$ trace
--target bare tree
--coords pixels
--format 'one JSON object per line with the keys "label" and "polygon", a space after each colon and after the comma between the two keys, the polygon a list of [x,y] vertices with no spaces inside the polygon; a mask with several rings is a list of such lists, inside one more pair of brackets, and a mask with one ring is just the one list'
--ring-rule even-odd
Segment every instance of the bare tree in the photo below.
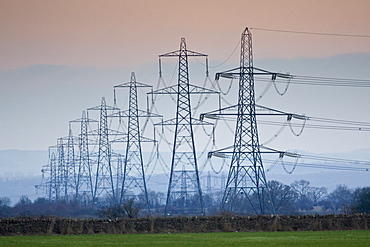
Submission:
{"label": "bare tree", "polygon": [[292,189],[297,193],[300,198],[307,197],[311,189],[310,184],[310,182],[306,180],[302,179],[298,181],[294,181],[291,185]]}
{"label": "bare tree", "polygon": [[280,182],[275,180],[272,180],[268,182],[269,191],[271,200],[274,206],[276,213],[281,214],[288,214],[293,213],[294,210],[293,203],[297,197],[297,194],[291,187]]}
{"label": "bare tree", "polygon": [[10,198],[6,197],[0,197],[0,207],[9,207],[11,203],[11,202]]}
{"label": "bare tree", "polygon": [[331,206],[331,207],[334,211],[338,211],[349,207],[353,204],[354,197],[353,190],[349,189],[346,185],[337,185],[336,189],[331,193],[328,196],[328,200]]}
{"label": "bare tree", "polygon": [[123,205],[125,211],[128,218],[137,218],[138,216],[138,214],[141,208],[136,202],[135,204],[135,200],[131,198],[132,199],[128,199]]}
{"label": "bare tree", "polygon": [[312,200],[313,201],[313,205],[318,205],[318,203],[327,193],[327,188],[323,187],[311,187],[310,191],[309,192],[309,196]]}

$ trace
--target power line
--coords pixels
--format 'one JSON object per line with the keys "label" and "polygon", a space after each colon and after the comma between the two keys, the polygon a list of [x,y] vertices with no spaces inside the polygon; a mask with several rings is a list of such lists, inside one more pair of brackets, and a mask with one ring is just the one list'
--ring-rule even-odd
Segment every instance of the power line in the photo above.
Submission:
{"label": "power line", "polygon": [[[327,157],[312,155],[301,154],[297,154],[295,162],[284,162],[283,166],[292,166],[307,167],[321,169],[337,170],[358,171],[366,172],[370,171],[370,162],[366,161],[347,159]],[[273,161],[269,159],[264,159],[265,162],[272,163],[273,167],[268,170],[270,170],[276,166],[278,160]],[[304,161],[298,163],[298,159],[303,159]],[[279,159],[283,159],[280,156]],[[311,162],[308,161],[311,160]]]}
{"label": "power line", "polygon": [[209,67],[212,68],[216,68],[221,66],[227,62],[232,56],[235,52],[239,46],[241,42],[240,40],[239,40],[233,51],[231,53],[224,61],[217,65],[211,66]]}
{"label": "power line", "polygon": [[[321,164],[309,163],[303,162],[299,162],[296,164],[293,162],[284,162],[284,165],[287,166],[292,166],[303,167],[321,169],[333,170],[342,171],[351,171],[368,172],[370,169],[370,168],[362,167],[342,166],[337,165]],[[275,161],[271,160],[264,160],[264,162],[274,164]],[[270,168],[269,171],[271,170]]]}
{"label": "power line", "polygon": [[[346,87],[351,87],[355,88],[360,87],[365,88],[370,87],[370,80],[360,79],[350,79],[340,78],[320,77],[308,76],[292,75],[292,77],[289,82],[291,84],[305,85],[318,86],[325,86]],[[283,84],[287,84],[287,81],[275,80],[274,83]],[[262,81],[269,82],[271,81],[271,79],[263,78],[258,78],[258,81]]]}
{"label": "power line", "polygon": [[[315,129],[338,130],[360,131],[370,131],[370,128],[366,126],[361,127],[351,126],[344,126],[330,125],[310,124],[306,123],[304,127],[307,128]],[[280,122],[270,121],[259,120],[258,122],[259,124],[274,125],[280,126],[284,124],[284,122]],[[302,127],[303,124],[291,123],[291,126],[294,127]]]}
{"label": "power line", "polygon": [[276,29],[258,28],[249,28],[252,29],[262,31],[276,32],[289,33],[299,34],[312,35],[331,36],[343,37],[362,38],[370,38],[370,35],[356,34],[347,34],[331,33],[313,32],[300,31],[286,30]]}

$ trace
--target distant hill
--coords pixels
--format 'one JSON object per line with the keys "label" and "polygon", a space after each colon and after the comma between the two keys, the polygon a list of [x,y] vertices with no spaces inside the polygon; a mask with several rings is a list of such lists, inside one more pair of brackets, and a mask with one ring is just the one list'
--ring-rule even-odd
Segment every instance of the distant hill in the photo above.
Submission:
{"label": "distant hill", "polygon": [[32,176],[40,175],[42,166],[47,164],[48,160],[48,151],[35,151],[13,150],[0,150],[0,177],[4,178]]}
{"label": "distant hill", "polygon": [[35,185],[41,184],[41,175],[36,176],[19,177],[7,178],[0,178],[0,197],[6,197],[10,198],[12,206],[19,201],[20,197],[24,195],[28,196],[32,201],[39,197],[44,197],[44,193],[40,190],[36,190]]}

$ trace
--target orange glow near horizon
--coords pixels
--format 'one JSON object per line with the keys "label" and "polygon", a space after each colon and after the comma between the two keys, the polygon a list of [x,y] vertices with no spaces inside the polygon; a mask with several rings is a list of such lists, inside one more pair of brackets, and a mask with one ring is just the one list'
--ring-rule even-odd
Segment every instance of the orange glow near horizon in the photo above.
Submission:
{"label": "orange glow near horizon", "polygon": [[[215,60],[224,60],[236,45],[245,26],[251,27],[326,33],[361,34],[370,35],[370,1],[362,0],[349,1],[345,0],[329,0],[325,1],[311,0],[304,1],[288,0],[281,1],[265,0],[258,1],[242,0],[215,0],[195,1],[158,0],[92,1],[82,0],[74,1],[17,0],[2,0],[0,4],[0,24],[2,36],[0,43],[1,69],[8,69],[37,64],[62,64],[76,66],[116,66],[137,65],[155,62],[158,54],[177,49],[181,37],[186,37],[190,49],[207,53]],[[370,53],[370,38],[342,38],[269,32],[253,30],[255,58],[325,57],[345,53]]]}

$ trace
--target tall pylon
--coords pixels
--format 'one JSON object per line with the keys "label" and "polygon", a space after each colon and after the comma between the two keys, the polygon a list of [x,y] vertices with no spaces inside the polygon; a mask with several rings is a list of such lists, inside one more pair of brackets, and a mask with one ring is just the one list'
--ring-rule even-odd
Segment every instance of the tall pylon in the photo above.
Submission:
{"label": "tall pylon", "polygon": [[[264,214],[266,201],[268,193],[268,187],[262,160],[257,127],[254,82],[254,74],[272,75],[270,72],[258,69],[254,71],[253,63],[252,42],[252,35],[246,27],[241,36],[241,44],[240,65],[238,68],[229,70],[216,74],[216,81],[219,77],[232,78],[239,78],[238,104],[237,105],[217,110],[213,112],[201,115],[201,118],[206,117],[214,118],[223,114],[218,112],[236,109],[236,113],[237,119],[234,138],[234,143],[232,147],[232,152],[228,152],[226,148],[215,151],[209,153],[209,158],[213,155],[225,158],[227,154],[231,154],[231,162],[222,202],[221,210],[226,210],[234,212],[243,212],[246,206],[245,201],[249,203],[256,214]],[[271,205],[272,209],[273,212],[273,205]]]}
{"label": "tall pylon", "polygon": [[[163,54],[158,57],[178,57],[178,84],[151,92],[150,94],[173,94],[177,95],[176,118],[159,123],[162,125],[175,125],[170,175],[165,210],[165,215],[182,214],[204,214],[204,210],[202,192],[200,183],[195,145],[193,127],[195,125],[210,124],[192,118],[191,109],[191,94],[218,93],[218,92],[189,84],[188,57],[192,56],[199,57],[207,57],[207,55],[201,53],[187,50],[185,38],[181,38],[180,49],[176,51]],[[160,70],[160,77],[162,72]]]}
{"label": "tall pylon", "polygon": [[[231,209],[238,195],[245,195],[250,202],[252,202],[251,195],[257,194],[257,208],[251,203],[257,212],[264,214],[264,199],[267,188],[267,183],[261,156],[256,118],[255,105],[254,77],[253,70],[252,36],[247,27],[242,34],[241,41],[240,68],[238,104],[238,111],[234,143],[234,150],[232,156],[231,163],[224,196],[221,204],[225,207],[231,206]],[[250,164],[244,164],[248,162]]]}
{"label": "tall pylon", "polygon": [[125,155],[124,159],[123,178],[120,194],[120,201],[123,202],[129,199],[141,199],[146,205],[149,210],[149,203],[144,169],[144,165],[141,142],[155,142],[154,140],[141,136],[139,117],[162,117],[159,115],[154,114],[138,109],[138,97],[137,88],[151,88],[152,86],[145,84],[136,81],[136,77],[134,72],[131,73],[130,82],[114,86],[114,89],[119,88],[129,88],[129,109],[125,111],[121,111],[117,113],[110,115],[110,117],[115,116],[124,117],[128,117],[127,126],[128,124]]}

